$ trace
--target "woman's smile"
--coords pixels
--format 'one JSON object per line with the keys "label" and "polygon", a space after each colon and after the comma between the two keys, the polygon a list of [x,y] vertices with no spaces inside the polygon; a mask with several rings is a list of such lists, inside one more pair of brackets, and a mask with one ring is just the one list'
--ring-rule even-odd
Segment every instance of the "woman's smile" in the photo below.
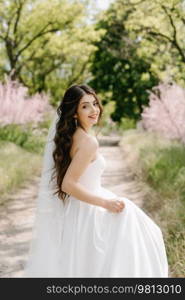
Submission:
{"label": "woman's smile", "polygon": [[89,118],[93,120],[97,120],[98,114],[95,114],[88,116]]}

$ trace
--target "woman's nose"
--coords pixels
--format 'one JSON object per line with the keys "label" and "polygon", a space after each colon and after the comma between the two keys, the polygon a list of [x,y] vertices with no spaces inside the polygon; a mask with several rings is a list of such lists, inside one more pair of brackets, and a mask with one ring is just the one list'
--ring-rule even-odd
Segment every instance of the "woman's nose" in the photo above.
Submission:
{"label": "woman's nose", "polygon": [[96,107],[92,106],[91,109],[92,114],[95,113],[96,113]]}

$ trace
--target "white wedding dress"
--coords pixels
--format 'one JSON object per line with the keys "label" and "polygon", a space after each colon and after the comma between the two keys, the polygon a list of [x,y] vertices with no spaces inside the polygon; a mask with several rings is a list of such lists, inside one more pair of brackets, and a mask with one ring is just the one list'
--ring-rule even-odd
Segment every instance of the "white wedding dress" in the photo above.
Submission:
{"label": "white wedding dress", "polygon": [[[168,277],[168,265],[165,247],[161,230],[157,224],[140,208],[127,198],[121,197],[125,203],[125,207],[121,213],[112,213],[106,209],[86,203],[70,196],[67,200],[63,210],[60,212],[60,203],[58,207],[58,214],[61,214],[61,222],[58,226],[58,234],[49,232],[50,228],[46,228],[48,231],[48,245],[53,247],[47,255],[47,244],[40,248],[40,255],[35,256],[30,263],[29,267],[25,271],[25,277],[109,277]],[[89,164],[79,181],[84,186],[92,193],[108,198],[114,198],[116,195],[101,185],[101,177],[106,165],[105,157],[99,152],[97,158]],[[53,218],[52,222],[56,222]]]}

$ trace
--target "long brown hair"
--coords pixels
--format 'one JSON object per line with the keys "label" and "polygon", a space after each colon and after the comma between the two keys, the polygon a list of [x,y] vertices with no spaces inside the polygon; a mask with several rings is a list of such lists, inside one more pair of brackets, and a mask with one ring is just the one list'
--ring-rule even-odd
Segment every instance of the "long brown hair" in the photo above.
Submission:
{"label": "long brown hair", "polygon": [[[94,96],[98,103],[100,110],[99,118],[97,123],[99,124],[102,115],[103,109],[101,103],[94,90],[90,86],[83,84],[85,85],[73,85],[67,89],[57,109],[57,113],[59,117],[56,126],[56,132],[54,138],[55,148],[53,152],[54,167],[54,171],[52,176],[52,180],[56,178],[56,191],[53,195],[57,194],[60,199],[64,201],[67,195],[62,189],[62,183],[63,179],[71,161],[70,155],[70,151],[72,144],[72,137],[77,127],[76,125],[74,116],[77,111],[78,106],[81,99],[85,94],[90,94]],[[82,125],[78,123],[78,125],[84,129]]]}

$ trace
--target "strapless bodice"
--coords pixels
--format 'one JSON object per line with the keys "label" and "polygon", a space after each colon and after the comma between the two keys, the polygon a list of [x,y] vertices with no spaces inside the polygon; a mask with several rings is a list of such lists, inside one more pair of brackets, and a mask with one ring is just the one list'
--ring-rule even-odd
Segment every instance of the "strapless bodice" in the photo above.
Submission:
{"label": "strapless bodice", "polygon": [[88,189],[98,189],[101,185],[101,176],[106,166],[106,162],[104,156],[99,152],[96,159],[89,164],[84,172],[79,179],[79,182],[86,187],[88,187]]}

